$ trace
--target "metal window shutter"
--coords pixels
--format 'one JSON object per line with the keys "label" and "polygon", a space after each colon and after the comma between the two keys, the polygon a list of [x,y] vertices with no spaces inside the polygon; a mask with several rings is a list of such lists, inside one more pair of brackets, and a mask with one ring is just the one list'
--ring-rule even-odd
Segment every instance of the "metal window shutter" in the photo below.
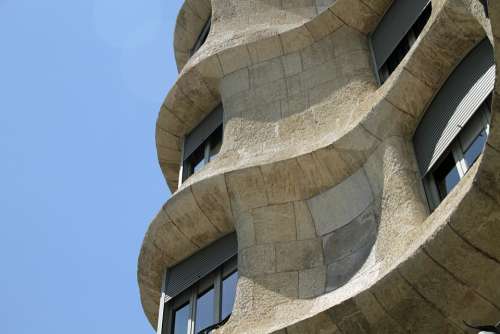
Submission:
{"label": "metal window shutter", "polygon": [[486,38],[481,42],[466,56],[449,77],[432,102],[425,114],[415,133],[414,140],[415,152],[422,177],[429,171],[444,152],[494,88],[495,74],[495,67],[492,46]]}
{"label": "metal window shutter", "polygon": [[165,303],[177,296],[201,279],[216,269],[237,254],[237,240],[236,233],[232,233],[220,239],[174,266],[167,271],[165,286]]}
{"label": "metal window shutter", "polygon": [[372,50],[373,48],[376,69],[379,70],[405,35],[406,35],[422,13],[426,6],[429,4],[430,0],[394,0],[391,6],[386,13],[371,36]]}
{"label": "metal window shutter", "polygon": [[184,150],[183,161],[187,158],[209,137],[223,122],[223,110],[222,105],[220,105],[214,110],[197,125],[186,137],[184,143]]}

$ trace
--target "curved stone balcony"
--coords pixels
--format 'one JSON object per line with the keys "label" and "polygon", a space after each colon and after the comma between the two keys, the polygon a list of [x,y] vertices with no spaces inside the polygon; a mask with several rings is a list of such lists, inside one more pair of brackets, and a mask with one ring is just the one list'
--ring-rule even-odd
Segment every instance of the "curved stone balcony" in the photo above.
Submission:
{"label": "curved stone balcony", "polygon": [[[392,1],[386,0],[321,0],[282,1],[212,0],[212,29],[206,43],[189,60],[183,56],[180,42],[176,46],[177,62],[182,71],[160,110],[156,133],[159,161],[171,191],[175,191],[148,228],[139,257],[138,277],[143,307],[152,325],[156,325],[163,271],[228,233],[236,229],[239,249],[238,266],[240,276],[233,315],[219,333],[334,333],[382,332],[459,333],[466,331],[462,321],[493,323],[500,317],[500,242],[500,106],[498,82],[493,97],[491,129],[488,143],[479,162],[431,215],[428,211],[413,151],[412,136],[426,108],[454,68],[485,35],[496,48],[500,35],[500,4],[490,0],[490,20],[486,19],[478,0],[432,0],[432,15],[413,48],[390,78],[379,88],[373,74],[367,37]],[[224,108],[224,141],[218,157],[177,188],[181,154],[181,138],[222,101]],[[191,24],[187,11],[195,9],[188,1],[178,19],[175,43]]]}

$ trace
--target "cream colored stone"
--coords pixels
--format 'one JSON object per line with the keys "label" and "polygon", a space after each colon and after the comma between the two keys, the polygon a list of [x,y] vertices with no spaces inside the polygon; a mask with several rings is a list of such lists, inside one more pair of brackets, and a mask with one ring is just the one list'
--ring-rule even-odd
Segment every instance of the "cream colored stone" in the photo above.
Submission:
{"label": "cream colored stone", "polygon": [[287,203],[288,204],[275,205],[259,208],[252,210],[252,216],[254,221],[256,242],[260,244],[281,241],[289,241],[296,240],[297,236],[293,204]]}

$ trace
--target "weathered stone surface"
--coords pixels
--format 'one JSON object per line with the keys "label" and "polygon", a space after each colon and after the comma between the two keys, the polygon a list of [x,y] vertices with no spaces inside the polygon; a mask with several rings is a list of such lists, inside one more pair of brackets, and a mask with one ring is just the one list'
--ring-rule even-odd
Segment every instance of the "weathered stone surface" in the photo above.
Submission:
{"label": "weathered stone surface", "polygon": [[[380,88],[376,85],[367,38],[391,0],[255,0],[187,0],[176,29],[175,53],[182,72],[161,109],[157,124],[157,147],[160,166],[174,195],[149,228],[139,258],[138,279],[143,307],[150,321],[157,321],[159,290],[164,270],[232,230],[234,225],[238,235],[240,277],[233,316],[217,333],[464,333],[462,319],[480,323],[494,322],[500,303],[497,291],[499,250],[498,183],[498,95],[494,97],[489,143],[479,161],[440,206],[429,215],[416,165],[411,138],[418,123],[439,87],[466,53],[483,37],[500,36],[495,3],[490,2],[492,33],[477,1],[433,0],[433,13],[427,26],[395,72]],[[218,157],[177,188],[183,137],[221,100],[224,106],[224,144]],[[211,11],[213,16],[211,33],[205,44],[189,59],[189,49]]]}
{"label": "weathered stone surface", "polygon": [[350,280],[358,271],[362,266],[368,257],[372,246],[373,245],[369,244],[327,265],[326,290],[328,291],[332,291],[337,289],[342,286]]}
{"label": "weathered stone surface", "polygon": [[323,264],[323,256],[321,244],[321,240],[317,239],[313,239],[311,240],[306,240],[282,242],[276,244],[276,256],[277,270],[278,272],[289,271],[296,271],[316,267]]}
{"label": "weathered stone surface", "polygon": [[309,209],[304,201],[298,201],[293,203],[294,207],[295,220],[297,232],[297,240],[302,240],[313,239],[317,237],[315,227]]}
{"label": "weathered stone surface", "polygon": [[242,276],[252,276],[262,274],[275,272],[276,264],[276,260],[274,246],[271,244],[266,244],[262,245],[257,245],[245,249],[240,251],[238,255],[238,268]]}
{"label": "weathered stone surface", "polygon": [[347,224],[364,211],[368,206],[372,202],[373,198],[369,184],[363,170],[359,170],[358,172],[335,187],[323,193],[308,200],[308,204],[317,230],[319,235],[325,235]]}
{"label": "weathered stone surface", "polygon": [[352,221],[328,234],[323,237],[323,245],[325,260],[325,264],[330,264],[343,258],[366,246],[374,243],[377,235],[377,224],[378,220],[373,208],[369,207]]}
{"label": "weathered stone surface", "polygon": [[281,241],[289,241],[296,240],[297,236],[293,204],[287,202],[287,204],[268,206],[252,210],[252,216],[254,221],[256,242],[259,243],[257,244]]}
{"label": "weathered stone surface", "polygon": [[191,188],[187,188],[180,192],[167,203],[164,208],[165,211],[172,221],[184,235],[185,235],[195,244],[200,247],[207,246],[211,240],[217,239],[221,234],[200,209],[192,193]]}
{"label": "weathered stone surface", "polygon": [[299,271],[299,298],[311,298],[316,297],[322,295],[325,291],[326,274],[326,270],[325,266],[320,266],[315,268],[303,270]]}

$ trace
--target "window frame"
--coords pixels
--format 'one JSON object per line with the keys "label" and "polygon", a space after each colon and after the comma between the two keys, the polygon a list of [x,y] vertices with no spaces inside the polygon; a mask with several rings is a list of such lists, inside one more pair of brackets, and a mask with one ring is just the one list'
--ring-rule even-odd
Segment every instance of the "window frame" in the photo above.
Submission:
{"label": "window frame", "polygon": [[[392,51],[386,61],[382,64],[378,70],[376,63],[374,66],[378,83],[381,85],[387,81],[388,79],[401,63],[410,51],[425,27],[432,14],[432,2],[429,2],[424,9],[417,19],[410,28],[410,29],[398,44]],[[404,43],[407,47],[408,50],[406,51],[401,59],[391,72],[389,68],[389,63],[392,59],[392,58],[400,48],[401,43]],[[417,32],[417,26],[420,22],[419,21],[425,16],[427,16],[421,30]]]}
{"label": "window frame", "polygon": [[[163,325],[157,334],[172,334],[174,331],[174,312],[188,303],[189,307],[188,326],[188,332],[185,334],[197,334],[195,331],[196,327],[197,303],[198,298],[208,291],[212,286],[214,290],[214,303],[213,307],[214,317],[212,326],[220,323],[227,319],[221,319],[222,309],[222,284],[223,280],[238,271],[237,264],[237,255],[233,255],[229,260],[222,264],[213,271],[186,289],[179,295],[167,302],[161,301],[164,303],[163,312]],[[204,327],[201,331],[205,330]]]}
{"label": "window frame", "polygon": [[[460,182],[475,163],[477,158],[469,167],[465,159],[465,153],[470,147],[480,133],[484,130],[487,140],[490,130],[491,106],[491,93],[483,102],[473,115],[457,135],[446,150],[442,154],[429,172],[422,177],[425,192],[429,206],[432,211],[436,209],[439,205],[447,196]],[[438,170],[443,163],[443,161],[451,154],[460,178],[457,183],[445,196],[441,196],[439,190],[434,174]],[[466,141],[470,144],[465,148],[462,147],[462,136],[466,135],[468,130],[469,137]],[[482,149],[483,151],[486,144],[486,140]]]}

